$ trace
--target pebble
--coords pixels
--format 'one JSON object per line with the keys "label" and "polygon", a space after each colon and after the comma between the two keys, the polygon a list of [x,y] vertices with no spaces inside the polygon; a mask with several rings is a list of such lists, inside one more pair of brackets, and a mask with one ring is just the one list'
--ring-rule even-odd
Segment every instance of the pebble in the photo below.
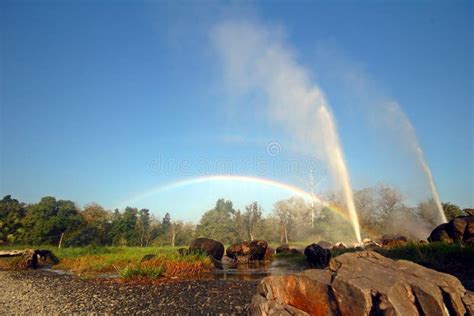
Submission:
{"label": "pebble", "polygon": [[256,291],[258,281],[228,280],[174,280],[168,283],[139,285],[127,283],[99,282],[95,280],[86,280],[67,274],[60,275],[44,270],[32,270],[28,271],[0,271],[1,288],[0,295],[0,315],[49,314],[134,314],[139,313],[143,315],[177,314],[208,315],[249,315],[249,304]]}

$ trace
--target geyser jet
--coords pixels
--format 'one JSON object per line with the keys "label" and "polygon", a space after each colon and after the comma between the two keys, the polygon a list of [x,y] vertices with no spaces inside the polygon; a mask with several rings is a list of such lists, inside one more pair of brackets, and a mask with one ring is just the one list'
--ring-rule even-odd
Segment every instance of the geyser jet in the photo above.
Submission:
{"label": "geyser jet", "polygon": [[358,218],[354,204],[348,169],[347,169],[336,126],[328,104],[321,89],[316,85],[311,83],[304,68],[297,64],[289,49],[285,47],[279,35],[259,25],[243,22],[224,22],[216,26],[211,35],[217,49],[224,63],[224,70],[233,88],[243,88],[249,91],[263,91],[268,100],[268,116],[271,120],[280,124],[291,135],[316,152],[327,163],[332,178],[342,190],[347,208],[354,230],[357,241],[361,241]]}
{"label": "geyser jet", "polygon": [[439,213],[441,223],[442,222],[447,222],[445,214],[443,210],[439,195],[435,185],[431,170],[427,162],[424,154],[419,143],[416,133],[412,125],[407,117],[400,107],[397,102],[390,102],[386,105],[390,116],[395,121],[402,125],[402,130],[405,134],[404,137],[405,137],[404,141],[407,142],[408,146],[413,150],[417,160],[422,170],[426,176],[435,204]]}

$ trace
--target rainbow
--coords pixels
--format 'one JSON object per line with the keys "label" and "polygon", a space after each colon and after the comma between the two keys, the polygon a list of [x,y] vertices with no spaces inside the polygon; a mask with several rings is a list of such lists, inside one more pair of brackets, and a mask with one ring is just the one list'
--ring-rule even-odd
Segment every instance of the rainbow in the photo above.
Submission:
{"label": "rainbow", "polygon": [[119,204],[122,206],[129,206],[148,197],[174,189],[191,185],[212,182],[223,182],[246,183],[254,183],[276,188],[292,193],[293,195],[301,197],[309,201],[313,201],[318,204],[328,208],[332,211],[338,213],[346,220],[350,221],[350,218],[346,211],[335,205],[322,200],[321,198],[306,191],[296,186],[266,178],[250,176],[234,175],[211,175],[207,176],[190,178],[173,182],[153,188],[150,190],[135,196]]}

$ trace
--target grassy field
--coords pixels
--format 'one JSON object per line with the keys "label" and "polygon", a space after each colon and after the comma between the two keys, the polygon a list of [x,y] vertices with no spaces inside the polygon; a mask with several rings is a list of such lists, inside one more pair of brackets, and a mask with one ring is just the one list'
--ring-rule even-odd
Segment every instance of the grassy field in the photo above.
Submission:
{"label": "grassy field", "polygon": [[[48,246],[36,247],[37,248],[51,250],[60,261],[52,267],[56,269],[68,270],[81,275],[91,275],[103,273],[116,273],[120,276],[125,278],[138,277],[158,277],[162,276],[175,277],[194,275],[205,272],[210,271],[213,266],[211,259],[204,255],[200,254],[191,254],[183,256],[177,253],[177,248],[167,247],[92,247],[62,248],[60,249]],[[18,258],[0,259],[0,268],[10,268],[15,265]],[[141,262],[142,258],[146,255],[153,255],[154,257],[149,260]],[[20,249],[29,247],[10,246],[9,248]]]}

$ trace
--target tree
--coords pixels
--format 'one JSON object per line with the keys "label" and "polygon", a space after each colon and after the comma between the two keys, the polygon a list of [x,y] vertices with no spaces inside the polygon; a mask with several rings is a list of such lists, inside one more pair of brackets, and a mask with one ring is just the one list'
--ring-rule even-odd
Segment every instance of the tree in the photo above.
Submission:
{"label": "tree", "polygon": [[382,184],[377,187],[377,195],[378,193],[377,200],[376,208],[379,218],[378,217],[379,223],[384,223],[390,218],[392,214],[399,210],[402,204],[402,197],[399,191],[393,188],[387,186]]}
{"label": "tree", "polygon": [[297,204],[297,198],[293,197],[287,200],[282,200],[275,203],[274,208],[274,212],[275,216],[279,219],[280,231],[280,243],[289,243],[289,237],[290,231],[294,226],[296,215],[296,209],[295,204]]}
{"label": "tree", "polygon": [[25,215],[25,206],[16,199],[12,199],[10,195],[6,195],[0,202],[0,241],[14,242],[18,240],[24,232],[23,222],[22,222]]}
{"label": "tree", "polygon": [[[92,235],[91,241],[86,244],[104,245],[112,241],[111,240],[109,232],[110,232],[112,215],[111,212],[107,211],[101,206],[95,203],[92,203],[85,206],[81,213],[85,224],[83,228],[83,234],[88,234]],[[85,240],[83,237],[81,240]]]}
{"label": "tree", "polygon": [[215,239],[227,244],[237,241],[238,237],[233,225],[232,216],[235,212],[231,201],[225,201],[224,199],[220,199],[216,202],[216,206],[212,209],[203,214],[196,230],[196,235],[200,237],[207,237]]}
{"label": "tree", "polygon": [[113,244],[133,246],[131,245],[137,245],[139,242],[139,235],[136,229],[137,222],[138,216],[138,208],[126,207],[122,214],[117,208],[112,216],[111,231],[110,233]]}
{"label": "tree", "polygon": [[248,232],[245,221],[245,217],[239,209],[232,213],[232,221],[233,229],[236,235],[236,241],[240,242],[248,239]]}
{"label": "tree", "polygon": [[71,233],[80,227],[83,223],[83,219],[74,203],[72,201],[62,200],[57,200],[53,197],[43,197],[39,203],[33,204],[27,207],[25,218],[24,217],[25,231],[23,241],[28,243],[35,244],[48,243],[50,244],[59,242],[61,235]]}
{"label": "tree", "polygon": [[361,226],[366,227],[373,227],[377,224],[376,211],[376,191],[372,188],[366,188],[354,192],[354,202],[358,215]]}
{"label": "tree", "polygon": [[448,221],[454,219],[455,217],[464,215],[464,213],[458,205],[453,204],[449,202],[445,202],[447,203],[442,203],[442,207],[445,215]]}
{"label": "tree", "polygon": [[259,206],[257,202],[253,202],[245,207],[246,209],[245,213],[243,215],[243,223],[246,231],[250,240],[254,240],[255,238],[256,231],[261,220],[262,214],[262,210],[260,206]]}
{"label": "tree", "polygon": [[173,222],[173,224],[175,232],[175,244],[176,246],[185,245],[189,245],[192,241],[195,234],[195,225],[194,225],[190,223],[184,223],[180,221],[175,221],[177,222]]}
{"label": "tree", "polygon": [[141,209],[139,212],[138,216],[137,227],[138,232],[140,241],[140,245],[141,247],[145,246],[148,246],[152,236],[151,235],[151,224],[150,213],[148,209]]}

